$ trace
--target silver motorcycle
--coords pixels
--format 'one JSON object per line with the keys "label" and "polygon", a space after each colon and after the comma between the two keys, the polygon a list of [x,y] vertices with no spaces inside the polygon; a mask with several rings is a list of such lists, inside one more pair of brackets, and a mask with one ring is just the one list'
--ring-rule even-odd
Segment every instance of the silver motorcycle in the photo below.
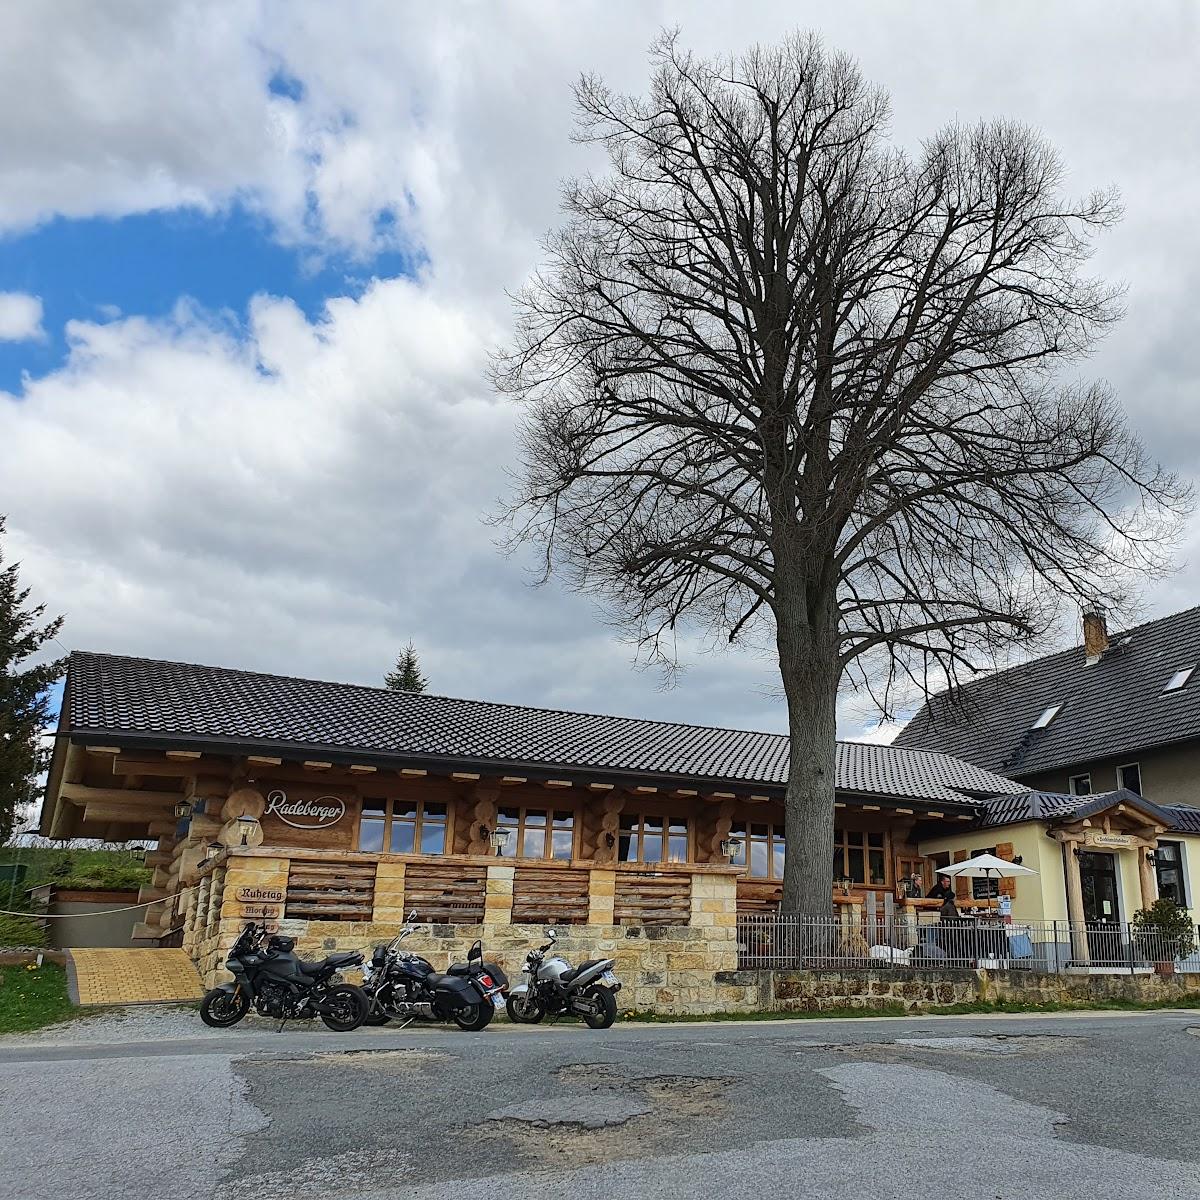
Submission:
{"label": "silver motorcycle", "polygon": [[538,1023],[547,1016],[573,1016],[581,1018],[591,1029],[607,1029],[614,1023],[617,1013],[616,994],[622,987],[613,970],[615,959],[590,959],[574,968],[561,956],[546,957],[557,941],[556,931],[550,927],[546,932],[547,942],[527,955],[524,965],[525,980],[509,992],[506,1003],[507,1014],[514,1023]]}

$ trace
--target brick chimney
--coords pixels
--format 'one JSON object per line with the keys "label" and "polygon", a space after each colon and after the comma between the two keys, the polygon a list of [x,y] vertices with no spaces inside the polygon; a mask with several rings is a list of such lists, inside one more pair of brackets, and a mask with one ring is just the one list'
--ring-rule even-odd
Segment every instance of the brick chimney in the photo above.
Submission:
{"label": "brick chimney", "polygon": [[1082,618],[1084,645],[1086,659],[1089,664],[1097,662],[1109,647],[1109,639],[1104,616],[1096,610],[1084,611]]}

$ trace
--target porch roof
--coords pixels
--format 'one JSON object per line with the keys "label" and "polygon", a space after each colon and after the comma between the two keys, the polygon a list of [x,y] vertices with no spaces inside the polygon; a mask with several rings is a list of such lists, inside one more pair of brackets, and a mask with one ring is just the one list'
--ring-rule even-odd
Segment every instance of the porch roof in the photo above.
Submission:
{"label": "porch roof", "polygon": [[[778,792],[787,782],[789,740],[784,735],[492,703],[182,663],[75,651],[69,660],[64,733],[82,743],[120,742],[146,746],[209,746],[213,752],[321,754],[326,758],[480,765],[493,771],[515,768],[741,784]],[[835,785],[839,791],[957,805],[963,812],[988,795],[1022,790],[1018,784],[943,753],[840,741],[837,748]]]}
{"label": "porch roof", "polygon": [[1178,805],[1158,805],[1125,788],[1114,791],[1081,796],[1041,791],[1030,791],[993,797],[986,802],[986,811],[978,827],[987,828],[1035,820],[1048,822],[1068,818],[1080,819],[1101,813],[1119,804],[1135,807],[1148,817],[1174,831],[1200,834],[1200,810]]}

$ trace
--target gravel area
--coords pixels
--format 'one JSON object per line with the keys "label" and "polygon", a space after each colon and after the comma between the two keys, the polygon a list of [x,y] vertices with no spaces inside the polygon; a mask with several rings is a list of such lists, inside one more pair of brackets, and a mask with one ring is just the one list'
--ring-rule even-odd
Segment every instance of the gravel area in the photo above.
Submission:
{"label": "gravel area", "polygon": [[[0,1035],[0,1046],[41,1045],[62,1045],[88,1043],[113,1044],[177,1039],[215,1038],[232,1039],[275,1030],[277,1022],[250,1015],[231,1030],[212,1029],[202,1023],[196,1006],[166,1006],[136,1006],[99,1010],[94,1014],[27,1033]],[[286,1031],[315,1028],[313,1022],[293,1022]]]}

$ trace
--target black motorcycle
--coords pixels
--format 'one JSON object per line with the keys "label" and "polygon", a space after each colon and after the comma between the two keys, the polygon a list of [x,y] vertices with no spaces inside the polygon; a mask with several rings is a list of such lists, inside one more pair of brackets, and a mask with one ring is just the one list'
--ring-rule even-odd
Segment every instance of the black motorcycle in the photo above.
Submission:
{"label": "black motorcycle", "polygon": [[400,951],[400,943],[415,930],[413,913],[394,939],[375,948],[370,961],[364,968],[363,989],[371,1006],[366,1025],[383,1025],[394,1019],[409,1023],[415,1020],[452,1022],[465,1031],[480,1031],[489,1024],[508,984],[507,977],[495,963],[484,963],[481,942],[476,941],[469,951],[466,963],[453,963],[444,974],[436,972],[429,961],[415,954]]}
{"label": "black motorcycle", "polygon": [[265,925],[246,925],[228,954],[226,966],[235,979],[210,990],[202,1000],[200,1014],[204,1024],[222,1029],[236,1024],[253,1008],[260,1015],[284,1021],[318,1016],[329,1029],[342,1033],[360,1027],[369,1012],[369,1002],[361,988],[342,982],[338,971],[363,964],[363,956],[356,952],[337,953],[317,962],[305,962],[294,955],[294,938],[268,934]]}

